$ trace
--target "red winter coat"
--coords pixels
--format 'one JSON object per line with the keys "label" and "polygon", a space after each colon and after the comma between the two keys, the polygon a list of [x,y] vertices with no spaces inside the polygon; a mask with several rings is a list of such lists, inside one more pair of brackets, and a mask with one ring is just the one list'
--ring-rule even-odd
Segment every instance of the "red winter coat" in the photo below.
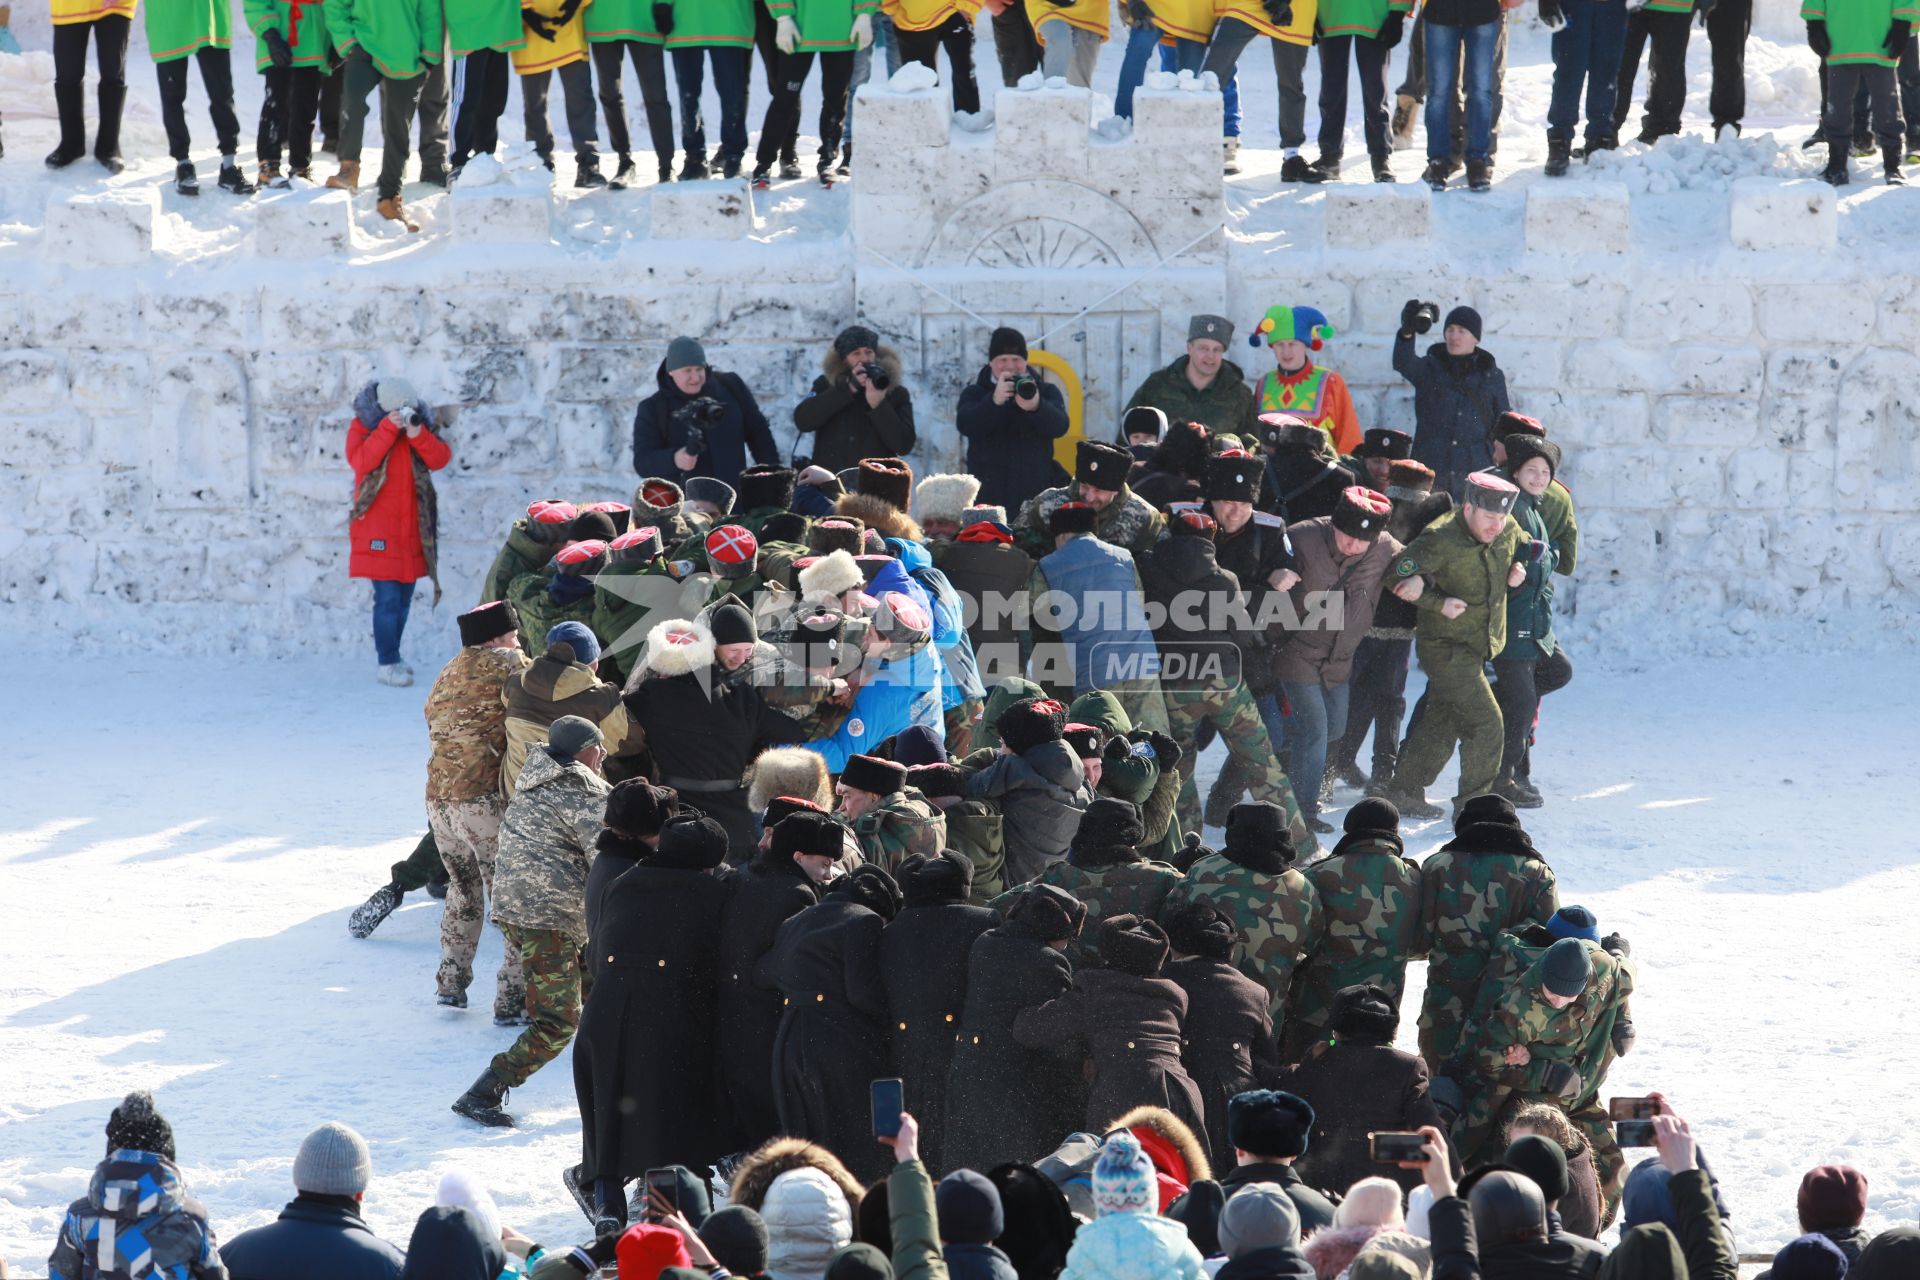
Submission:
{"label": "red winter coat", "polygon": [[362,479],[393,451],[386,480],[368,512],[350,525],[350,577],[413,583],[429,573],[420,538],[410,452],[416,452],[429,470],[440,470],[451,460],[450,448],[427,427],[412,441],[386,417],[370,430],[357,417],[349,429],[345,456],[353,469],[356,492]]}

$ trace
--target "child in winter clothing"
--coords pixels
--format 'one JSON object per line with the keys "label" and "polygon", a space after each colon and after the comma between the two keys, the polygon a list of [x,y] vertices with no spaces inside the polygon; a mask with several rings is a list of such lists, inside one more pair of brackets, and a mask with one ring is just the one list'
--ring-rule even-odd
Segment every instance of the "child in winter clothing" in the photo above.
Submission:
{"label": "child in winter clothing", "polygon": [[256,141],[259,185],[285,186],[280,167],[284,149],[289,175],[311,180],[313,125],[327,59],[327,32],[317,0],[245,0],[243,10],[247,24],[256,37],[256,71],[264,77],[265,89]]}
{"label": "child in winter clothing", "polygon": [[188,58],[198,62],[222,158],[218,186],[236,195],[250,195],[257,189],[239,170],[236,157],[240,125],[234,108],[231,63],[231,10],[225,0],[150,0],[146,7],[146,28],[150,53],[156,65],[163,117],[171,155],[176,163],[176,190],[189,197],[199,194],[198,180],[190,156],[191,139],[185,116]]}
{"label": "child in winter clothing", "polygon": [[529,37],[524,46],[512,52],[513,65],[521,77],[526,133],[548,170],[553,170],[556,144],[549,117],[548,102],[553,73],[559,73],[564,95],[569,132],[577,157],[576,189],[593,189],[608,185],[598,166],[596,113],[583,10],[588,0],[528,0],[521,15]]}
{"label": "child in winter clothing", "polygon": [[188,1194],[175,1161],[174,1136],[169,1123],[157,1111],[151,1093],[140,1091],[128,1094],[107,1120],[107,1158],[96,1167],[87,1194],[69,1207],[47,1267],[52,1280],[84,1280],[113,1275],[162,1274],[197,1280],[227,1280],[205,1207]]}
{"label": "child in winter clothing", "polygon": [[63,169],[86,153],[84,98],[85,59],[89,37],[93,39],[99,74],[97,132],[93,155],[110,174],[118,174],[125,168],[120,155],[119,134],[126,93],[126,63],[131,23],[138,0],[51,0],[55,78],[54,89],[60,128],[60,141],[44,162],[52,169]]}
{"label": "child in winter clothing", "polygon": [[1158,1196],[1154,1167],[1133,1135],[1122,1132],[1106,1139],[1092,1173],[1092,1192],[1098,1217],[1077,1232],[1060,1280],[1197,1280],[1205,1274],[1202,1258],[1188,1238],[1186,1228],[1174,1220],[1155,1214]]}
{"label": "child in winter clothing", "polygon": [[339,171],[326,182],[329,188],[358,191],[368,99],[377,86],[381,91],[382,162],[378,180],[378,210],[383,218],[401,223],[410,233],[419,229],[407,216],[400,192],[411,145],[412,126],[432,71],[442,60],[445,38],[444,6],[431,0],[325,0],[327,33],[336,54],[345,60],[342,72],[342,122],[338,143]]}

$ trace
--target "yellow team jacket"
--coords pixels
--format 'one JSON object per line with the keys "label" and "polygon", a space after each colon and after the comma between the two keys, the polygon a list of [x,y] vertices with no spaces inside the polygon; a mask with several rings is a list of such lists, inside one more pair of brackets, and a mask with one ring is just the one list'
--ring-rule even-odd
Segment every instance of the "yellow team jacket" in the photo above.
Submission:
{"label": "yellow team jacket", "polygon": [[1154,26],[1168,36],[1204,44],[1210,41],[1217,19],[1214,0],[1148,0]]}
{"label": "yellow team jacket", "polygon": [[1247,24],[1260,34],[1300,46],[1310,46],[1317,15],[1317,0],[1292,0],[1292,21],[1284,27],[1275,26],[1260,0],[1215,0],[1214,12],[1217,18],[1235,18]]}
{"label": "yellow team jacket", "polygon": [[[527,75],[542,71],[550,71],[585,60],[589,57],[585,28],[585,9],[592,0],[587,0],[569,23],[560,28],[554,40],[548,40],[531,28],[526,28],[526,46],[510,51],[517,74]],[[558,16],[567,0],[523,0],[522,10],[550,19]]]}
{"label": "yellow team jacket", "polygon": [[1109,15],[1113,0],[1076,0],[1070,5],[1057,5],[1048,0],[1024,0],[1025,11],[1040,44],[1045,45],[1046,39],[1040,28],[1042,23],[1051,19],[1061,19],[1076,28],[1094,33],[1104,41],[1109,38]]}
{"label": "yellow team jacket", "polygon": [[51,13],[52,25],[57,26],[88,23],[109,16],[121,16],[131,20],[135,16],[138,0],[51,0]]}
{"label": "yellow team jacket", "polygon": [[971,24],[982,7],[980,0],[884,0],[882,11],[899,30],[924,31],[939,27],[956,14],[962,14]]}

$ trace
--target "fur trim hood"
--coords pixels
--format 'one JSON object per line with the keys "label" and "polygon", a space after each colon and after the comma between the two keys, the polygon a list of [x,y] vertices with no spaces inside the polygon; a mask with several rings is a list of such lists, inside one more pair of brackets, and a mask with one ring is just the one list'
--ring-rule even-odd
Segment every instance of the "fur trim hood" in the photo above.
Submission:
{"label": "fur trim hood", "polygon": [[748,804],[753,813],[763,813],[771,801],[780,796],[791,796],[812,801],[831,811],[834,801],[825,759],[820,753],[803,747],[776,747],[762,752],[751,765]]}
{"label": "fur trim hood", "polygon": [[674,619],[655,625],[648,634],[643,666],[650,675],[676,676],[706,669],[715,662],[716,646],[712,633],[703,622]]}
{"label": "fur trim hood", "polygon": [[[1141,1142],[1159,1169],[1185,1184],[1212,1178],[1212,1170],[1204,1147],[1190,1126],[1166,1108],[1147,1105],[1134,1108],[1116,1119],[1107,1129],[1108,1133],[1118,1130],[1141,1130],[1150,1136]],[[1180,1169],[1161,1168],[1162,1159],[1168,1150],[1186,1165],[1184,1178]]]}
{"label": "fur trim hood", "polygon": [[878,531],[884,538],[896,538],[916,542],[924,541],[924,536],[918,524],[905,512],[883,499],[872,495],[855,493],[844,495],[835,502],[835,514],[842,517],[860,519],[868,529]]}
{"label": "fur trim hood", "polygon": [[864,584],[865,579],[853,556],[842,548],[833,552],[798,571],[797,584],[802,601],[815,601],[835,598],[847,591]]}
{"label": "fur trim hood", "polygon": [[[904,367],[898,351],[882,342],[875,347],[876,361],[889,376],[895,385],[900,385],[903,380]],[[837,383],[849,373],[849,367],[845,359],[830,345],[821,359],[821,370],[829,383]]]}
{"label": "fur trim hood", "polygon": [[980,491],[982,481],[967,473],[931,474],[920,481],[914,492],[914,511],[920,520],[939,519],[959,523],[966,509],[973,505]]}
{"label": "fur trim hood", "polygon": [[782,1173],[801,1168],[815,1168],[826,1174],[841,1190],[847,1202],[850,1217],[856,1213],[863,1193],[860,1184],[833,1153],[824,1147],[800,1138],[777,1136],[747,1156],[737,1169],[729,1187],[729,1202],[760,1211],[768,1189]]}
{"label": "fur trim hood", "polygon": [[1314,1269],[1317,1280],[1333,1280],[1348,1268],[1361,1251],[1383,1228],[1375,1224],[1340,1228],[1328,1228],[1315,1232],[1305,1240],[1300,1249]]}

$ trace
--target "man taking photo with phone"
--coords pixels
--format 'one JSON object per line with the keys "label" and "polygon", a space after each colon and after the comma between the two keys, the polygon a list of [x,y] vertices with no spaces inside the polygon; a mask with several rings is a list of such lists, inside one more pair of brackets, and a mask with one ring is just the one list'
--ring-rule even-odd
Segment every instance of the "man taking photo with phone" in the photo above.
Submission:
{"label": "man taking photo with phone", "polygon": [[987,362],[972,384],[961,390],[955,414],[956,428],[967,443],[966,470],[981,481],[977,503],[1001,506],[1014,513],[1039,491],[1065,480],[1053,457],[1053,443],[1069,431],[1069,417],[1061,390],[1045,382],[1028,365],[1028,343],[1018,330],[1003,326],[991,332]]}

